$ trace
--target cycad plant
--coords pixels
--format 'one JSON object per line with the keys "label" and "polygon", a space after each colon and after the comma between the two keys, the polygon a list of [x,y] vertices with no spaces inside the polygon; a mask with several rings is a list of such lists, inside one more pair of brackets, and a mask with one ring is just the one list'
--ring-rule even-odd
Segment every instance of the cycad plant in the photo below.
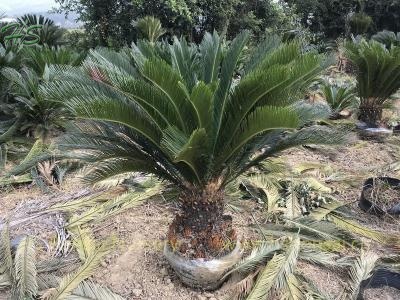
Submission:
{"label": "cycad plant", "polygon": [[362,40],[358,42],[349,42],[345,44],[345,53],[348,58],[357,69],[357,89],[360,100],[359,113],[358,118],[369,126],[375,127],[378,126],[382,118],[383,106],[389,99],[400,87],[400,47],[392,46],[389,50],[382,44],[378,42]]}
{"label": "cycad plant", "polygon": [[272,46],[269,39],[259,46],[244,66],[241,75],[237,73],[239,59],[250,35],[245,32],[237,36],[223,55],[221,51],[222,42],[217,34],[206,34],[200,46],[190,45],[183,39],[175,39],[170,48],[171,64],[152,53],[143,54],[136,46],[130,51],[116,52],[104,49],[92,50],[81,68],[52,68],[59,80],[48,84],[42,89],[47,96],[63,102],[77,116],[76,131],[63,138],[60,146],[64,149],[73,149],[79,158],[88,162],[87,171],[83,178],[88,182],[95,183],[116,175],[129,172],[141,172],[150,173],[174,184],[180,193],[178,199],[181,210],[171,225],[168,236],[170,245],[189,257],[206,258],[217,257],[229,251],[228,242],[236,239],[230,218],[224,215],[224,192],[226,185],[248,170],[257,166],[264,160],[288,148],[309,143],[335,143],[344,136],[329,128],[321,126],[304,126],[319,116],[312,111],[293,104],[321,71],[325,68],[323,56],[313,53],[303,53],[297,42]]}
{"label": "cycad plant", "polygon": [[400,46],[400,32],[398,32],[396,33],[391,31],[385,30],[382,31],[377,33],[371,37],[372,39],[381,43],[385,45],[388,49],[391,48],[392,44],[394,46]]}
{"label": "cycad plant", "polygon": [[162,27],[160,20],[152,16],[147,16],[140,19],[136,22],[136,26],[144,37],[150,41],[150,43],[155,43],[165,32],[165,31]]}
{"label": "cycad plant", "polygon": [[35,45],[37,46],[24,47],[21,53],[23,64],[28,67],[33,69],[36,73],[40,75],[44,74],[45,69],[47,64],[48,65],[54,64],[59,65],[69,65],[76,66],[80,64],[84,58],[86,54],[85,52],[79,52],[70,48],[62,47],[50,47],[45,45],[41,46]]}
{"label": "cycad plant", "polygon": [[328,103],[332,110],[331,118],[336,119],[340,116],[340,112],[345,109],[348,109],[354,107],[356,103],[356,98],[355,93],[353,87],[340,86],[336,85],[332,85],[327,82],[323,82],[321,88],[322,93],[327,103]]}
{"label": "cycad plant", "polygon": [[[7,137],[10,139],[17,134],[23,134],[41,139],[45,143],[53,131],[59,128],[64,124],[66,115],[65,110],[62,104],[58,102],[51,101],[51,99],[46,98],[39,88],[42,83],[50,80],[49,72],[45,70],[43,76],[39,76],[32,69],[24,68],[19,72],[12,68],[2,68],[1,75],[8,79],[9,83],[8,92],[13,101],[4,105],[3,109],[8,112],[10,119],[8,120],[10,124]],[[7,142],[6,138],[1,142]]]}
{"label": "cycad plant", "polygon": [[54,21],[41,15],[26,14],[16,19],[19,23],[26,27],[34,25],[41,25],[41,28],[37,32],[40,38],[39,44],[45,44],[49,46],[53,46],[60,45],[62,41],[62,37],[65,32],[65,30],[56,25],[55,25]]}

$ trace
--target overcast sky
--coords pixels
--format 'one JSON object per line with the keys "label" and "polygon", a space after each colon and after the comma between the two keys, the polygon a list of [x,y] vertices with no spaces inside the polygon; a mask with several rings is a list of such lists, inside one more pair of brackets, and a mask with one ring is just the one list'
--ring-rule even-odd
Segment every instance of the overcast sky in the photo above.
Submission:
{"label": "overcast sky", "polygon": [[36,12],[46,12],[56,5],[54,0],[0,0],[0,11],[5,13],[8,15],[18,15],[29,12],[35,13]]}

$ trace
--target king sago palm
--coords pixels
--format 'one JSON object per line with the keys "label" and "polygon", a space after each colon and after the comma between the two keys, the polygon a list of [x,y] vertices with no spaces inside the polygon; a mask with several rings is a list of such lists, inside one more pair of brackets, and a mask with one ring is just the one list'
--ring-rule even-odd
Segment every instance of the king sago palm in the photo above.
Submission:
{"label": "king sago palm", "polygon": [[[253,51],[252,55],[243,64],[243,51],[250,36],[245,32],[237,36],[226,48],[217,34],[206,34],[201,44],[197,46],[175,38],[173,44],[168,47],[141,42],[118,53],[104,49],[93,50],[80,68],[74,67],[52,67],[56,81],[46,85],[43,89],[50,99],[61,101],[76,115],[75,129],[63,140],[61,147],[74,150],[79,158],[88,162],[87,172],[83,178],[90,183],[98,182],[116,175],[129,172],[141,172],[153,174],[173,184],[179,191],[178,201],[181,209],[169,229],[168,239],[171,246],[186,257],[211,259],[225,254],[230,250],[226,245],[235,245],[236,237],[231,218],[224,215],[224,205],[225,187],[241,174],[257,167],[262,161],[288,148],[309,143],[336,143],[343,135],[325,126],[309,125],[320,116],[311,109],[295,104],[308,86],[325,67],[326,61],[323,56],[313,53],[304,53],[299,43],[282,44],[277,37],[269,38]],[[167,49],[167,53],[162,53],[161,49]]]}

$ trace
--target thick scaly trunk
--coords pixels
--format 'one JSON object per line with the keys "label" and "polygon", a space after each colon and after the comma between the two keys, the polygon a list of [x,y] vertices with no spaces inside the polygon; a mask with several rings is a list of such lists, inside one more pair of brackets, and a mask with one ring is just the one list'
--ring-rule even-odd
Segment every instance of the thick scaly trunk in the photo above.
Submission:
{"label": "thick scaly trunk", "polygon": [[382,106],[378,105],[373,105],[363,104],[359,107],[358,118],[359,120],[366,123],[369,127],[377,127],[382,118],[383,109]]}
{"label": "thick scaly trunk", "polygon": [[224,215],[224,201],[223,203],[224,194],[222,190],[211,192],[207,189],[201,192],[197,191],[183,192],[180,196],[180,212],[175,218],[169,229],[168,238],[170,244],[173,248],[189,258],[212,258],[221,256],[227,253],[235,246],[236,236],[235,232],[232,228],[232,217]]}

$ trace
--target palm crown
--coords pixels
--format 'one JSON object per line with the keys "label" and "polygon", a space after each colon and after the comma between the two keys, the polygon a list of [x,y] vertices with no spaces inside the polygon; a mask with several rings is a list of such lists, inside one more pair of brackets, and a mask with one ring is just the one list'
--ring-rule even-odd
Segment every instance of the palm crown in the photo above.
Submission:
{"label": "palm crown", "polygon": [[293,104],[297,98],[324,67],[324,57],[313,53],[303,53],[298,43],[283,44],[276,38],[269,38],[255,50],[252,56],[238,74],[238,66],[249,35],[245,32],[235,38],[228,49],[224,50],[218,34],[207,34],[199,46],[189,44],[184,40],[175,39],[170,48],[170,63],[160,57],[156,51],[144,51],[144,47],[137,47],[117,53],[106,49],[92,50],[80,69],[72,67],[52,68],[59,80],[45,86],[44,90],[49,98],[65,102],[78,118],[87,121],[76,124],[77,130],[68,137],[62,146],[79,150],[79,157],[92,163],[85,178],[93,183],[121,173],[138,171],[152,173],[187,190],[201,190],[208,186],[218,190],[242,173],[266,158],[286,148],[307,143],[329,142],[334,140],[328,128],[317,126],[305,127],[300,130],[295,130],[316,116],[312,111]]}

